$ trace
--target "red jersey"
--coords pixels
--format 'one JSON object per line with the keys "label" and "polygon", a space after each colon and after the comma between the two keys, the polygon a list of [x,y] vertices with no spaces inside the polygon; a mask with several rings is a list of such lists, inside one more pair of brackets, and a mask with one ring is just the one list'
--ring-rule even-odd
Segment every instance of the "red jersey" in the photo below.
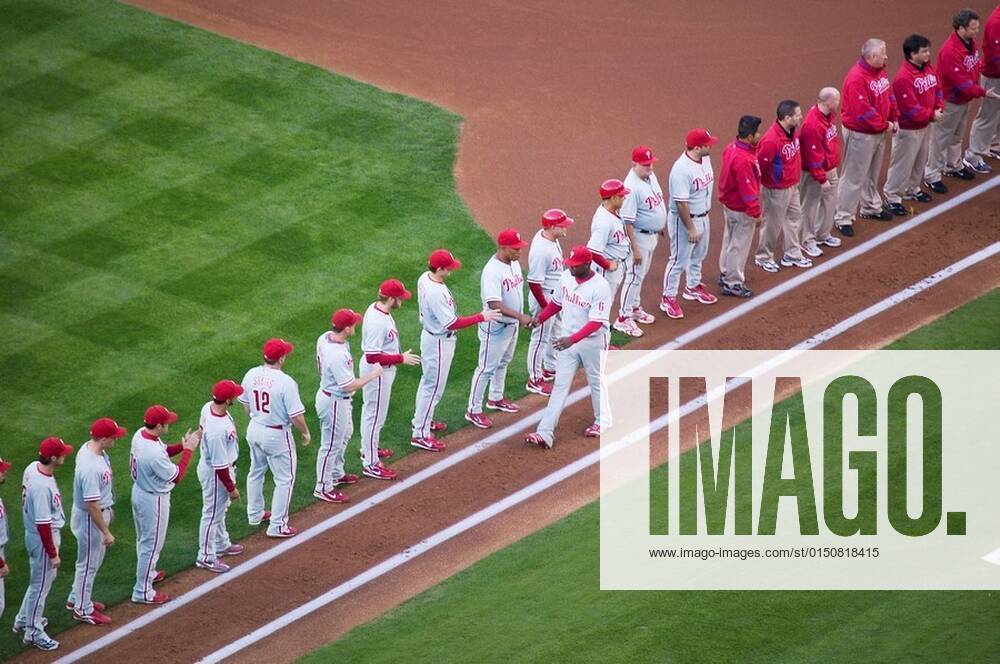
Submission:
{"label": "red jersey", "polygon": [[883,133],[888,127],[888,123],[896,121],[898,116],[896,103],[891,84],[885,73],[885,68],[875,70],[862,58],[850,69],[844,80],[843,91],[842,121],[844,126],[854,131],[870,134]]}
{"label": "red jersey", "polygon": [[762,212],[759,198],[761,177],[761,172],[757,156],[757,147],[738,139],[728,145],[723,152],[722,167],[718,181],[720,202],[729,209],[738,212],[743,212],[754,218],[759,218]]}
{"label": "red jersey", "polygon": [[983,59],[983,75],[990,78],[1000,78],[1000,6],[999,4],[986,21],[982,37]]}
{"label": "red jersey", "polygon": [[978,84],[982,63],[974,39],[966,44],[954,31],[940,48],[936,67],[945,100],[954,104],[963,105],[974,99],[985,96],[985,90]]}
{"label": "red jersey", "polygon": [[758,147],[757,157],[760,164],[762,185],[771,189],[784,189],[798,185],[801,172],[801,158],[799,137],[793,134],[789,136],[781,125],[776,121],[763,136]]}
{"label": "red jersey", "polygon": [[899,124],[901,128],[911,130],[922,129],[932,122],[935,109],[943,109],[943,96],[942,89],[935,71],[929,62],[921,68],[906,60],[901,66],[893,82],[893,88],[900,114]]}
{"label": "red jersey", "polygon": [[837,126],[836,114],[832,112],[828,115],[821,112],[818,107],[814,105],[807,114],[800,129],[800,138],[803,166],[810,174],[813,179],[822,184],[827,181],[826,171],[839,167],[840,162],[840,136]]}

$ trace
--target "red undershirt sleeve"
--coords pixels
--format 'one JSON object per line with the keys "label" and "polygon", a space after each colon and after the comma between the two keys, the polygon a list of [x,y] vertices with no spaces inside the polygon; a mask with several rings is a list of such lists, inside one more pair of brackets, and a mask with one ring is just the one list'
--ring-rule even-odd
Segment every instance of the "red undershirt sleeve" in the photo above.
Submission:
{"label": "red undershirt sleeve", "polygon": [[541,307],[544,308],[548,302],[543,289],[542,284],[531,282],[529,282],[529,288],[532,294]]}
{"label": "red undershirt sleeve", "polygon": [[55,546],[51,528],[51,523],[45,523],[43,524],[35,524],[44,549],[49,558],[53,559],[59,555]]}
{"label": "red undershirt sleeve", "polygon": [[544,322],[561,311],[562,307],[554,301],[550,301],[540,313],[537,318],[539,322]]}
{"label": "red undershirt sleeve", "polygon": [[369,364],[379,364],[383,366],[391,366],[403,363],[403,354],[372,353],[366,353],[365,358]]}
{"label": "red undershirt sleeve", "polygon": [[166,446],[166,451],[168,455],[172,457],[175,456],[183,451],[183,446],[181,443]]}
{"label": "red undershirt sleeve", "polygon": [[178,472],[176,477],[174,478],[173,482],[176,486],[183,479],[192,456],[192,451],[185,449],[181,453],[181,458],[178,464]]}
{"label": "red undershirt sleeve", "polygon": [[573,344],[575,344],[599,330],[603,326],[599,321],[588,321],[584,326],[570,337]]}
{"label": "red undershirt sleeve", "polygon": [[229,492],[232,492],[236,487],[235,483],[228,468],[219,468],[215,470],[216,476]]}
{"label": "red undershirt sleeve", "polygon": [[457,318],[452,324],[448,326],[449,330],[455,331],[478,324],[484,320],[482,313],[481,312],[476,314]]}
{"label": "red undershirt sleeve", "polygon": [[610,263],[608,259],[599,253],[593,252],[593,262],[600,266],[602,269],[610,271]]}

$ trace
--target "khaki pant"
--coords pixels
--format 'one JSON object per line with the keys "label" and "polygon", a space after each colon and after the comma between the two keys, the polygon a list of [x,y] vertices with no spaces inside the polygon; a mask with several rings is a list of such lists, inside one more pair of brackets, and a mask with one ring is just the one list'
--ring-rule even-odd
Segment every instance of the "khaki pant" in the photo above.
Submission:
{"label": "khaki pant", "polygon": [[[988,97],[984,97],[981,101],[981,106],[971,128],[969,148],[966,152],[966,159],[981,159],[986,156],[1000,131],[1000,100]],[[981,76],[981,86],[985,89],[1000,92],[1000,79]]]}
{"label": "khaki pant", "polygon": [[882,209],[882,202],[877,190],[877,181],[882,163],[885,145],[885,134],[867,134],[843,127],[842,161],[840,171],[840,183],[838,188],[837,207],[834,219],[838,226],[847,226],[852,224],[860,202],[862,213],[879,213]]}
{"label": "khaki pant", "polygon": [[912,196],[918,192],[927,162],[931,129],[927,127],[914,130],[901,129],[893,136],[892,143],[890,164],[883,192],[887,202],[899,204],[904,196]]}
{"label": "khaki pant", "polygon": [[932,124],[929,153],[924,178],[927,182],[936,182],[941,180],[942,173],[946,171],[957,171],[962,169],[962,134],[969,108],[968,104],[959,105],[945,102],[943,115],[940,120]]}
{"label": "khaki pant", "polygon": [[802,212],[798,186],[793,186],[783,189],[770,189],[762,186],[760,194],[763,214],[763,222],[759,238],[756,254],[757,261],[775,260],[775,251],[779,233],[783,235],[784,254],[797,261],[802,258],[800,241]]}
{"label": "khaki pant", "polygon": [[833,225],[839,184],[839,177],[837,169],[831,169],[825,172],[830,186],[824,190],[821,184],[815,181],[807,171],[803,171],[800,183],[800,194],[802,211],[801,238],[801,246],[810,246],[830,238]]}
{"label": "khaki pant", "polygon": [[725,223],[719,262],[723,282],[728,285],[745,284],[745,267],[754,233],[755,225],[754,219],[744,212],[733,211],[723,206]]}

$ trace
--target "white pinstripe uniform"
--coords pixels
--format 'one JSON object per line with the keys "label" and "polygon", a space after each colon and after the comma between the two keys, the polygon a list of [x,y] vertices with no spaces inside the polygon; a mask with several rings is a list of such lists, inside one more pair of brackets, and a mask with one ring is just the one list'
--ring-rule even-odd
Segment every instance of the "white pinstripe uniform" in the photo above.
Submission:
{"label": "white pinstripe uniform", "polygon": [[428,438],[432,436],[431,427],[435,410],[444,393],[456,347],[456,332],[447,329],[458,319],[454,298],[445,283],[432,280],[430,272],[424,272],[418,280],[417,292],[419,316],[423,329],[421,336],[421,379],[416,392],[414,417],[412,421],[412,438]]}
{"label": "white pinstripe uniform", "polygon": [[[528,283],[540,284],[546,297],[550,299],[557,288],[563,271],[563,253],[558,239],[550,240],[543,235],[544,229],[536,233],[531,243],[528,256]],[[557,314],[531,330],[527,358],[529,380],[539,382],[543,380],[543,370],[554,371],[556,354],[553,345],[554,340],[559,337],[561,315]],[[534,317],[543,309],[533,295],[529,293],[529,313]]]}
{"label": "white pinstripe uniform", "polygon": [[147,428],[140,428],[133,436],[131,446],[130,465],[133,482],[131,502],[136,532],[137,556],[137,578],[132,597],[133,601],[152,601],[155,594],[152,585],[157,563],[164,544],[170,515],[171,494],[181,469],[170,460],[166,445],[158,438],[149,433]]}
{"label": "white pinstripe uniform", "polygon": [[321,439],[317,462],[315,491],[327,493],[335,489],[336,483],[344,474],[344,459],[346,448],[353,431],[352,395],[343,389],[355,380],[354,362],[348,341],[338,342],[334,340],[332,332],[326,332],[317,339],[317,364],[320,374],[320,384],[316,394],[315,405],[321,428]]}
{"label": "white pinstripe uniform", "polygon": [[647,180],[642,180],[632,168],[624,179],[624,186],[631,191],[626,197],[620,212],[624,224],[633,226],[637,245],[641,254],[642,261],[638,266],[631,260],[626,266],[626,271],[619,315],[623,317],[632,317],[641,306],[641,288],[650,266],[659,237],[665,227],[667,214],[662,190],[655,174],[651,172]]}
{"label": "white pinstripe uniform", "polygon": [[28,642],[48,638],[43,625],[44,613],[46,600],[57,572],[44,548],[37,529],[37,525],[50,524],[54,544],[58,552],[61,543],[60,530],[65,524],[61,495],[53,476],[41,472],[40,465],[37,461],[28,465],[23,474],[22,486],[23,506],[22,514],[25,533],[25,545],[28,553],[30,573],[29,585],[14,623],[15,627],[25,627],[24,640]]}
{"label": "white pinstripe uniform", "polygon": [[[499,321],[478,323],[480,346],[478,365],[473,377],[467,410],[474,414],[482,412],[484,393],[489,385],[488,400],[497,401],[504,397],[506,374],[515,350],[519,331],[519,321],[503,315]],[[493,255],[484,268],[481,277],[481,296],[484,309],[488,307],[490,302],[500,302],[509,309],[519,313],[524,312],[524,281],[520,264],[516,259],[506,264]]]}
{"label": "white pinstripe uniform", "polygon": [[[708,252],[710,227],[708,214],[711,208],[714,173],[709,155],[703,156],[700,162],[696,162],[685,151],[676,161],[671,170],[669,182],[670,190],[670,200],[667,229],[671,240],[671,255],[664,273],[663,296],[675,297],[678,293],[681,274],[685,275],[686,286],[692,288],[702,283],[702,263]],[[678,201],[687,203],[693,223],[700,236],[696,243],[691,243],[677,207]]]}
{"label": "white pinstripe uniform", "polygon": [[247,432],[251,461],[247,479],[247,507],[248,519],[251,524],[261,523],[264,511],[264,478],[269,468],[275,483],[272,499],[270,523],[266,532],[270,535],[278,535],[287,529],[290,505],[297,467],[297,455],[291,429],[291,418],[304,413],[305,408],[301,400],[297,383],[280,369],[262,364],[248,371],[242,382],[244,392],[238,399],[249,408],[250,422]]}
{"label": "white pinstripe uniform", "polygon": [[202,435],[197,473],[202,490],[202,514],[199,529],[199,540],[198,561],[209,564],[217,561],[219,553],[232,545],[226,524],[226,515],[231,502],[228,490],[215,471],[222,470],[227,471],[235,484],[236,478],[236,464],[238,457],[238,438],[235,423],[231,414],[216,415],[211,409],[214,402],[210,401],[203,405],[200,416]]}
{"label": "white pinstripe uniform", "polygon": [[102,535],[87,508],[87,503],[97,502],[107,525],[111,524],[115,499],[111,464],[108,452],[94,453],[89,448],[89,444],[85,443],[80,448],[76,455],[71,516],[71,529],[77,541],[77,556],[74,582],[68,600],[79,614],[86,616],[93,612],[92,590],[96,575],[102,565],[106,551]]}
{"label": "white pinstripe uniform", "polygon": [[[6,560],[6,546],[9,539],[7,511],[1,498],[0,501],[0,558]],[[5,607],[5,595],[4,578],[0,576],[0,617],[2,617]]]}
{"label": "white pinstripe uniform", "polygon": [[618,269],[609,272],[598,266],[594,266],[595,272],[603,277],[610,285],[612,302],[622,283],[631,254],[631,246],[625,230],[622,218],[606,209],[603,205],[599,205],[596,210],[592,222],[590,239],[587,244],[588,248],[610,260],[619,261]]}
{"label": "white pinstripe uniform", "polygon": [[[361,419],[361,445],[362,461],[365,466],[372,466],[379,462],[378,452],[381,430],[384,425],[388,410],[391,392],[397,370],[395,365],[384,367],[381,375],[363,387],[363,403]],[[374,303],[369,306],[364,315],[362,323],[362,352],[365,357],[369,353],[400,354],[400,348],[398,331],[391,313],[382,310]],[[365,375],[377,365],[370,364],[364,356],[361,361]]]}

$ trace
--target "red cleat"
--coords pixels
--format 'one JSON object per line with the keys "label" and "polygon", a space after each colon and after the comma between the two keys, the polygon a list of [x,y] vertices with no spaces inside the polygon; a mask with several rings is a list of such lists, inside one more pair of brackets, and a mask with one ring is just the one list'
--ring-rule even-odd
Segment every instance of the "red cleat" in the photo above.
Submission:
{"label": "red cleat", "polygon": [[432,433],[440,432],[446,430],[448,425],[443,422],[438,422],[432,421],[431,424],[430,429]]}
{"label": "red cleat", "polygon": [[667,296],[663,296],[660,304],[660,308],[669,318],[676,319],[680,319],[684,317],[683,311],[675,297]]}
{"label": "red cleat", "polygon": [[526,390],[532,393],[547,397],[551,395],[553,385],[542,380],[535,381],[529,380],[526,385]]}
{"label": "red cleat", "polygon": [[380,462],[374,465],[364,467],[363,472],[364,475],[375,479],[384,480],[394,480],[397,476],[396,471],[387,468]]}
{"label": "red cleat", "polygon": [[[106,607],[104,603],[99,602],[95,600],[92,600],[93,607],[95,611],[99,611],[103,612]],[[72,610],[75,608],[73,602],[67,601],[66,606],[67,609]]]}
{"label": "red cleat", "polygon": [[498,400],[487,400],[486,404],[486,408],[509,413],[516,413],[520,411],[520,407],[516,404],[505,397]]}
{"label": "red cleat", "polygon": [[170,598],[167,594],[160,592],[155,592],[154,597],[150,600],[144,599],[138,600],[134,598],[132,600],[133,603],[143,604],[158,605],[163,604],[170,600]]}
{"label": "red cleat", "polygon": [[589,426],[583,433],[584,437],[595,438],[600,437],[601,433],[601,429],[599,423],[594,423]]}
{"label": "red cleat", "polygon": [[718,298],[706,289],[703,284],[699,284],[692,288],[685,287],[684,291],[682,293],[682,297],[687,300],[696,301],[702,304],[713,304],[717,302]]}
{"label": "red cleat", "polygon": [[440,452],[445,450],[446,445],[432,436],[428,437],[422,438],[411,438],[410,445],[431,452]]}
{"label": "red cleat", "polygon": [[393,450],[385,448],[378,448],[378,459],[384,459],[393,458],[394,454]]}
{"label": "red cleat", "polygon": [[230,546],[223,550],[219,552],[218,556],[235,556],[244,553],[245,549],[244,545],[236,544],[231,544]]}
{"label": "red cleat", "polygon": [[109,625],[112,621],[110,617],[101,612],[95,607],[91,614],[85,615],[78,613],[74,611],[73,616],[75,620],[93,625]]}
{"label": "red cleat", "polygon": [[551,447],[539,433],[531,433],[524,436],[525,443],[544,449],[551,449]]}
{"label": "red cleat", "polygon": [[330,503],[345,503],[350,501],[349,496],[339,491],[334,490],[332,491],[315,491],[313,495],[319,500]]}
{"label": "red cleat", "polygon": [[293,537],[299,533],[299,529],[289,526],[275,534],[267,533],[267,536],[271,538],[289,538]]}
{"label": "red cleat", "polygon": [[159,583],[165,580],[166,576],[164,571],[158,570],[155,575],[152,581],[153,584]]}
{"label": "red cleat", "polygon": [[359,478],[356,474],[346,474],[333,481],[333,486],[346,485],[350,485],[354,484],[358,482]]}
{"label": "red cleat", "polygon": [[542,376],[542,380],[546,382],[550,382],[555,379],[556,373],[554,370],[543,369]]}

